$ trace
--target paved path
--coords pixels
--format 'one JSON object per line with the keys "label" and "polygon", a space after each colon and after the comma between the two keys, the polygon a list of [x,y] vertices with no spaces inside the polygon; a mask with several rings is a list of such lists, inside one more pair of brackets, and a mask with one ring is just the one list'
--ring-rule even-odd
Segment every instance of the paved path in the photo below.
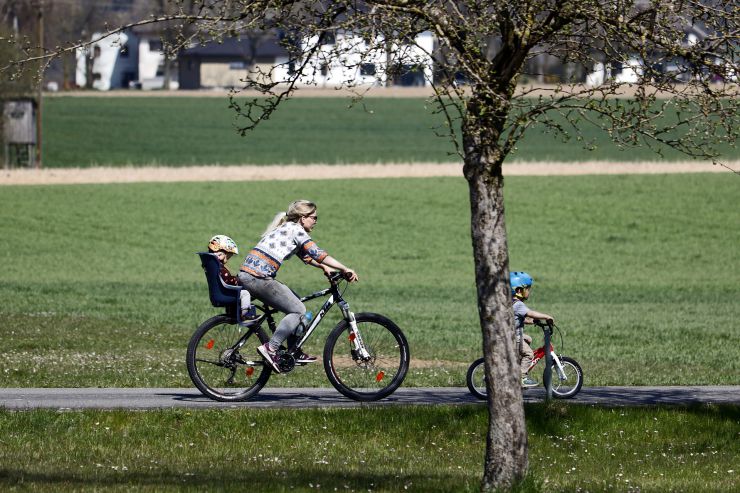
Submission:
{"label": "paved path", "polygon": [[[402,388],[386,399],[373,403],[358,403],[345,398],[332,388],[266,388],[250,401],[237,403],[222,403],[211,400],[201,395],[196,389],[186,388],[0,388],[0,407],[10,410],[25,410],[39,408],[62,409],[146,409],[176,408],[350,408],[364,406],[466,404],[483,403],[471,395],[466,388],[456,387],[432,388]],[[701,403],[728,403],[740,405],[740,386],[687,387],[673,386],[669,387],[586,387],[570,402],[584,404],[609,406],[681,405]],[[544,400],[544,389],[536,388],[525,391],[525,402],[538,402]]]}

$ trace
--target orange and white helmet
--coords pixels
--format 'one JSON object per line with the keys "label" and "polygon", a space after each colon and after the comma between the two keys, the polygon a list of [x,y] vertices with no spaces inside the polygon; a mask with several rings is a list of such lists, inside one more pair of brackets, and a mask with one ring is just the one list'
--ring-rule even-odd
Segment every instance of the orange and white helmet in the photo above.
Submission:
{"label": "orange and white helmet", "polygon": [[239,254],[238,248],[235,242],[229,237],[225,235],[215,235],[210,241],[208,246],[209,250],[213,252],[222,251],[233,254]]}

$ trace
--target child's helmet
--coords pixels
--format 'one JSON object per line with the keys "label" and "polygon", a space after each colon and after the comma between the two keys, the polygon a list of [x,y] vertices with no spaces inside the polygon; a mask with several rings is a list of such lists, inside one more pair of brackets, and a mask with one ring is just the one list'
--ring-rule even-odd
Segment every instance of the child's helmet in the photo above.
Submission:
{"label": "child's helmet", "polygon": [[517,271],[510,273],[510,284],[512,292],[512,296],[516,294],[516,288],[524,288],[531,287],[534,281],[532,277],[525,272]]}
{"label": "child's helmet", "polygon": [[238,254],[238,248],[235,242],[229,237],[225,235],[215,235],[210,241],[208,246],[209,250],[213,252],[222,251],[233,254]]}

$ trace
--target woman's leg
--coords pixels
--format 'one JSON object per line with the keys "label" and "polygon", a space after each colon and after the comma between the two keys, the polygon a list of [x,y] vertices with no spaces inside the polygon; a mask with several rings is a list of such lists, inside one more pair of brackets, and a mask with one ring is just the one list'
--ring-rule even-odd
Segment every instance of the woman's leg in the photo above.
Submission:
{"label": "woman's leg", "polygon": [[243,286],[250,291],[253,297],[259,299],[268,305],[286,314],[279,324],[269,343],[271,351],[277,350],[288,337],[294,333],[306,312],[306,308],[297,296],[285,285],[271,278],[256,278],[242,271],[238,277]]}

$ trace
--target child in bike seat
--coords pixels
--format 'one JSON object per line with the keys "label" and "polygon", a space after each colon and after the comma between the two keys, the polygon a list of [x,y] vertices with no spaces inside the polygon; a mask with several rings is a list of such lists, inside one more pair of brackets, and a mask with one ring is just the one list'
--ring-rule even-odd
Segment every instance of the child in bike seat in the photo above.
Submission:
{"label": "child in bike seat", "polygon": [[[221,264],[219,273],[224,283],[228,285],[240,286],[241,285],[237,277],[231,274],[226,265],[231,256],[239,253],[238,248],[234,241],[229,237],[225,235],[217,235],[212,237],[208,245],[209,251],[215,254]],[[241,318],[245,321],[250,321],[256,319],[256,309],[251,303],[251,295],[248,290],[243,288],[240,293],[241,311]]]}
{"label": "child in bike seat", "polygon": [[532,341],[532,337],[524,333],[524,325],[534,323],[534,320],[544,320],[550,322],[554,321],[553,316],[532,310],[525,305],[524,301],[528,300],[531,293],[533,282],[533,278],[525,272],[510,272],[510,283],[512,295],[515,320],[516,335],[516,339],[519,346],[519,350],[522,387],[533,387],[539,384],[530,377],[528,373],[534,354],[530,345]]}

